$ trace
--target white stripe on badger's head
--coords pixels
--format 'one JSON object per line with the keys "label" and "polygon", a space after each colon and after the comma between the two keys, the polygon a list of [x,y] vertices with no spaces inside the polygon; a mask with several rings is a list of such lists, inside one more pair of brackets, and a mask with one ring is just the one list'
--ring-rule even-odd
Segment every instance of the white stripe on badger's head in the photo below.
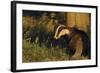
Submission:
{"label": "white stripe on badger's head", "polygon": [[[57,28],[56,32],[55,33],[54,37],[55,39],[59,39],[60,37],[69,34],[69,30],[68,29],[65,29],[66,27],[65,25],[60,25]],[[62,29],[61,28],[62,28]],[[60,29],[61,29],[61,30]]]}
{"label": "white stripe on badger's head", "polygon": [[61,36],[68,35],[69,34],[69,30],[68,29],[64,29],[62,30],[61,30],[58,36],[58,40]]}

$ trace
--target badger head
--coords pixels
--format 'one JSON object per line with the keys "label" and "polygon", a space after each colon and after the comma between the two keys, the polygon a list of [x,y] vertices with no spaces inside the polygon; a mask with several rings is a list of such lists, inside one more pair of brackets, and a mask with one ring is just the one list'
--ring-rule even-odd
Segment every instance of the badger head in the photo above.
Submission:
{"label": "badger head", "polygon": [[65,25],[59,25],[56,30],[54,37],[54,39],[58,39],[63,36],[71,34],[70,33],[68,29],[67,29]]}

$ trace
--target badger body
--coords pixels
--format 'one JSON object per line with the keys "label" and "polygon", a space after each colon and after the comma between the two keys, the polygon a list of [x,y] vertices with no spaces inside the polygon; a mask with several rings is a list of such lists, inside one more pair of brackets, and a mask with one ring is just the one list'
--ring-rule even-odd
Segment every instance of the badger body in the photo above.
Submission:
{"label": "badger body", "polygon": [[78,28],[68,28],[64,25],[62,25],[58,26],[58,28],[56,30],[54,37],[57,41],[58,40],[62,38],[64,39],[61,41],[67,41],[67,43],[63,45],[65,46],[63,47],[67,47],[69,51],[70,56],[73,58],[82,57],[80,56],[88,57],[88,59],[92,58],[90,56],[91,53],[89,52],[91,51],[90,48],[90,42],[89,38],[85,32],[77,29]]}

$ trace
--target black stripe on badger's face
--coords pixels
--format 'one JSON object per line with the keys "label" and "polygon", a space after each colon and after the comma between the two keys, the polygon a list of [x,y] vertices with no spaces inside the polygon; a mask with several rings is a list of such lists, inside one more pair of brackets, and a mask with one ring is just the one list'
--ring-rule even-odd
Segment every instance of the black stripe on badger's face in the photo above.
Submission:
{"label": "black stripe on badger's face", "polygon": [[54,37],[56,39],[60,38],[59,37],[60,32],[65,29],[66,30],[67,30],[65,25],[59,25],[56,30]]}
{"label": "black stripe on badger's face", "polygon": [[60,32],[64,29],[65,29],[65,27],[61,27],[58,29],[57,36],[58,36]]}

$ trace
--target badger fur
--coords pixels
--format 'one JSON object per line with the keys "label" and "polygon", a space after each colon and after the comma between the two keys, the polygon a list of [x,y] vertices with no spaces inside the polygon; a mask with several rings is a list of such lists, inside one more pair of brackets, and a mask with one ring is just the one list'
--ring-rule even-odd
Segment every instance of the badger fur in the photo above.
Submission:
{"label": "badger fur", "polygon": [[72,58],[82,57],[80,56],[88,57],[89,60],[91,58],[90,54],[91,55],[90,51],[91,53],[90,46],[90,42],[89,38],[85,32],[77,29],[78,28],[68,28],[64,25],[59,25],[56,30],[54,37],[54,39],[58,40],[62,38],[64,38],[63,41],[67,41],[66,46],[65,47],[69,49],[69,53]]}

